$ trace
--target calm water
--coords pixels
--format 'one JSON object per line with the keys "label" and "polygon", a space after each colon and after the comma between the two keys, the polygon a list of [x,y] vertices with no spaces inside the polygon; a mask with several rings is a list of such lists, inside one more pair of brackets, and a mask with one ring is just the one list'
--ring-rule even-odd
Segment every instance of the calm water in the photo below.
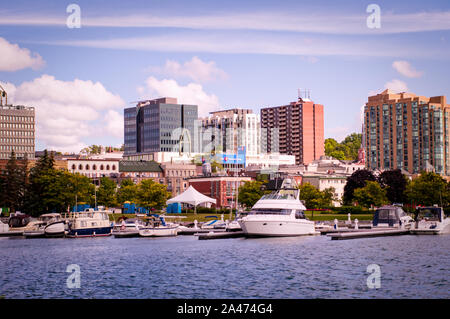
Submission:
{"label": "calm water", "polygon": [[[0,238],[0,295],[9,298],[333,298],[450,298],[450,236],[406,236],[373,238],[339,241],[332,241],[325,236],[285,238],[246,239],[242,238],[199,241],[195,236],[180,236],[172,238],[139,238],[119,239],[115,238],[49,239]],[[68,289],[65,282],[70,274],[65,271],[68,264],[79,264],[81,271],[81,287],[77,289]],[[366,281],[369,275],[366,271],[369,264],[378,264],[381,268],[381,287],[377,289],[368,289]]]}

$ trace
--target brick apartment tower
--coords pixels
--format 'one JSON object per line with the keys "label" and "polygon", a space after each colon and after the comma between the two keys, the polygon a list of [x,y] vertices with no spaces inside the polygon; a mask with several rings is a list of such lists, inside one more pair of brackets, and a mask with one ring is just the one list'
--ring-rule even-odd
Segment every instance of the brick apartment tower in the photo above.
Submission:
{"label": "brick apartment tower", "polygon": [[[296,164],[308,164],[324,155],[324,124],[323,105],[317,104],[306,98],[299,98],[298,102],[292,102],[288,105],[265,108],[261,108],[261,138],[266,149],[267,153],[278,152],[281,154],[295,155],[296,159]],[[275,130],[278,129],[278,134]]]}
{"label": "brick apartment tower", "polygon": [[446,96],[426,97],[404,92],[396,94],[388,89],[379,94],[369,97],[364,109],[364,126],[366,157],[366,167],[370,169],[402,169],[412,174],[418,174],[421,170],[434,171],[442,175],[450,175],[450,151],[449,142],[450,124],[449,119],[450,115],[450,105],[446,104]]}

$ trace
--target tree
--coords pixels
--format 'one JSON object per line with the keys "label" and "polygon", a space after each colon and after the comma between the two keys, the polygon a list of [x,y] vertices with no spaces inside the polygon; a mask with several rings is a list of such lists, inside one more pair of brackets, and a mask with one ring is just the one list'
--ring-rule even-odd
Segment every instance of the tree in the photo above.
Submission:
{"label": "tree", "polygon": [[361,142],[362,138],[361,134],[353,133],[348,136],[339,144],[335,139],[329,138],[325,140],[325,155],[333,157],[340,160],[358,160],[358,152],[361,146]]}
{"label": "tree", "polygon": [[223,165],[220,163],[216,161],[212,161],[211,164],[211,169],[212,173],[215,173],[219,171],[223,170]]}
{"label": "tree", "polygon": [[386,190],[382,189],[378,182],[372,181],[367,181],[365,186],[361,188],[356,189],[354,192],[354,199],[360,206],[369,208],[373,206],[379,207],[389,202],[386,195]]}
{"label": "tree", "polygon": [[262,188],[263,183],[259,181],[249,181],[244,183],[244,184],[240,186],[238,192],[239,192],[238,197],[239,203],[243,204],[245,207],[250,208],[263,196],[265,192]]}
{"label": "tree", "polygon": [[167,190],[167,186],[155,182],[151,179],[147,179],[141,181],[137,188],[136,199],[138,205],[149,210],[153,208],[159,210],[166,206],[166,202],[171,195]]}
{"label": "tree", "polygon": [[405,193],[408,182],[408,180],[406,176],[402,174],[400,169],[396,169],[394,170],[388,170],[381,173],[378,177],[378,181],[381,187],[387,191],[387,196],[388,200],[392,203],[403,203],[407,202],[406,193]]}
{"label": "tree", "polygon": [[449,187],[448,183],[438,174],[431,172],[421,172],[420,176],[412,180],[407,187],[406,193],[409,201],[416,205],[420,205],[431,206],[435,204],[444,206],[448,206],[450,202],[450,198]]}
{"label": "tree", "polygon": [[116,200],[118,204],[122,205],[127,201],[131,202],[135,202],[136,201],[137,191],[137,186],[130,179],[126,179],[121,182],[120,188],[117,191],[116,196]]}
{"label": "tree", "polygon": [[300,199],[305,202],[305,206],[309,209],[313,209],[324,208],[332,206],[332,203],[335,198],[334,192],[334,188],[328,188],[323,191],[321,191],[310,183],[305,183],[299,186],[300,194]]}
{"label": "tree", "polygon": [[19,209],[20,209],[23,204],[23,199],[25,191],[25,185],[27,170],[23,166],[18,164],[16,158],[14,151],[12,151],[4,172],[2,172],[2,190],[1,195],[2,199],[1,202],[6,206],[10,208],[10,212],[14,212]]}
{"label": "tree", "polygon": [[112,207],[117,204],[116,203],[116,184],[114,181],[107,177],[102,177],[100,181],[100,186],[97,191],[97,203],[104,206],[108,207]]}
{"label": "tree", "polygon": [[344,188],[344,193],[343,198],[344,204],[349,205],[353,202],[354,192],[356,189],[361,188],[365,186],[367,181],[376,181],[375,177],[371,171],[365,169],[361,170],[356,170],[351,176],[347,178],[346,184]]}

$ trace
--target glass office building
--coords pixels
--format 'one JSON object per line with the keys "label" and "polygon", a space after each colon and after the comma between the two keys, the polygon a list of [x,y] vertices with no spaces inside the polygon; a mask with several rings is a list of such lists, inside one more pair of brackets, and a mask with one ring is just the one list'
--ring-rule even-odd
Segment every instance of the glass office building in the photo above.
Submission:
{"label": "glass office building", "polygon": [[[194,126],[198,116],[198,109],[197,105],[178,104],[176,98],[165,98],[141,101],[134,107],[124,109],[124,156],[144,154],[148,154],[156,152],[179,152],[180,146],[184,152],[188,151],[189,141],[194,145]],[[183,133],[184,137],[184,142],[180,144],[180,137]],[[190,139],[186,136],[189,134]]]}

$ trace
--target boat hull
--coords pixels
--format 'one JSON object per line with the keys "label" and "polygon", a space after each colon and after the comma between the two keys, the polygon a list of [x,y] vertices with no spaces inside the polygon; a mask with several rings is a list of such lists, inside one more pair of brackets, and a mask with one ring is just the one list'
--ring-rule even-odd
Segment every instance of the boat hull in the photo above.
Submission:
{"label": "boat hull", "polygon": [[112,233],[112,226],[108,227],[87,228],[77,229],[70,229],[66,236],[70,238],[94,237],[110,236]]}
{"label": "boat hull", "polygon": [[63,221],[59,221],[57,222],[51,223],[45,227],[44,232],[45,230],[45,236],[48,237],[63,237],[65,234],[65,222]]}
{"label": "boat hull", "polygon": [[111,234],[113,234],[115,238],[126,238],[135,237],[139,237],[139,231],[137,230],[135,231],[115,231]]}
{"label": "boat hull", "polygon": [[178,227],[165,228],[161,228],[157,227],[155,228],[143,228],[139,230],[139,236],[144,237],[164,237],[177,236],[178,231]]}
{"label": "boat hull", "polygon": [[25,231],[23,232],[23,236],[26,238],[40,238],[45,237],[45,231],[43,230],[37,230],[35,231]]}
{"label": "boat hull", "polygon": [[307,221],[285,221],[243,220],[239,222],[239,223],[246,236],[251,237],[288,237],[295,236],[316,235],[317,233],[315,230],[314,223]]}

